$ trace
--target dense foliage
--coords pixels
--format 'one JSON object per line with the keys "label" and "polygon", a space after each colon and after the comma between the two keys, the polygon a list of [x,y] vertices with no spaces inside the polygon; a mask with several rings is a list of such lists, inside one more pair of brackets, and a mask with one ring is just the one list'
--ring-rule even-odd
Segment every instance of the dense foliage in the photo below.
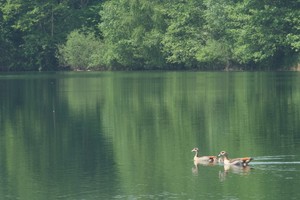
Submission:
{"label": "dense foliage", "polygon": [[108,0],[104,1],[90,0],[74,0],[42,1],[0,0],[0,70],[58,70],[67,67],[84,69],[88,68],[117,69],[218,69],[240,68],[245,69],[268,69],[287,68],[298,65],[299,61],[300,39],[300,0],[162,0]]}
{"label": "dense foliage", "polygon": [[91,27],[92,32],[100,32],[95,29],[100,19],[98,14],[101,1],[97,0],[46,0],[42,1],[36,0],[27,1],[21,0],[0,0],[0,24],[1,28],[0,37],[0,49],[1,53],[0,60],[0,70],[58,70],[58,61],[56,57],[57,49],[57,45],[65,42],[68,34],[74,30],[83,27]]}

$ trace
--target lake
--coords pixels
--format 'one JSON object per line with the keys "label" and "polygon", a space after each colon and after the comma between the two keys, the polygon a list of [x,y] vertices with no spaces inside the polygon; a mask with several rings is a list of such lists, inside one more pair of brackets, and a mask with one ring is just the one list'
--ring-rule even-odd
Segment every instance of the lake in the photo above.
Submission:
{"label": "lake", "polygon": [[[260,199],[266,200],[300,199],[300,72],[59,72],[57,73],[0,73],[0,199],[40,200],[119,199]],[[245,168],[224,168],[223,164],[211,165],[194,165],[193,160],[194,154],[190,151],[195,147],[199,147],[201,155],[216,155],[222,150],[228,151],[230,158],[250,156],[255,159]]]}

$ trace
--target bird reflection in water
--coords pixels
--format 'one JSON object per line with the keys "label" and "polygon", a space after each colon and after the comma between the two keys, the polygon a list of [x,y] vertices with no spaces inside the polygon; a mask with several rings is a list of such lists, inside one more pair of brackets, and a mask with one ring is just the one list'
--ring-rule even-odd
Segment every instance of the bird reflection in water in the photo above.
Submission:
{"label": "bird reflection in water", "polygon": [[228,165],[224,165],[224,171],[219,171],[219,177],[220,181],[224,181],[225,180],[227,175],[230,173],[232,173],[240,175],[248,175],[250,172],[252,168],[251,167],[247,165],[247,166]]}
{"label": "bird reflection in water", "polygon": [[218,163],[214,162],[204,161],[195,161],[194,159],[194,166],[192,168],[192,172],[194,175],[198,175],[198,166],[214,166]]}

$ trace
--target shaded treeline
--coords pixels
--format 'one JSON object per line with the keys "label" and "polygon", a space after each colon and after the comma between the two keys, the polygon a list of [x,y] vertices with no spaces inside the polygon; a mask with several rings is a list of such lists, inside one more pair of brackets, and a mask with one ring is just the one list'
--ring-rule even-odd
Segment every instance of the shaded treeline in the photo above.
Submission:
{"label": "shaded treeline", "polygon": [[236,68],[249,70],[256,69],[284,69],[296,66],[299,62],[300,36],[300,2],[296,0],[162,0],[156,0],[151,1],[145,0],[74,0],[42,1],[1,0],[0,5],[0,70],[59,70],[67,68],[78,69],[103,69],[107,70],[120,69],[124,70],[147,69],[195,69],[214,70]]}

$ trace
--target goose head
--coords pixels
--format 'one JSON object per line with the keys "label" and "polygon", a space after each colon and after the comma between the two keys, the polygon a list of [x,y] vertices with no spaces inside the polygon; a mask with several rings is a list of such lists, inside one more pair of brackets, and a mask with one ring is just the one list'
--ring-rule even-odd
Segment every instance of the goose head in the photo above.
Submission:
{"label": "goose head", "polygon": [[221,151],[218,156],[218,157],[222,157],[226,156],[227,158],[228,154],[226,151]]}

